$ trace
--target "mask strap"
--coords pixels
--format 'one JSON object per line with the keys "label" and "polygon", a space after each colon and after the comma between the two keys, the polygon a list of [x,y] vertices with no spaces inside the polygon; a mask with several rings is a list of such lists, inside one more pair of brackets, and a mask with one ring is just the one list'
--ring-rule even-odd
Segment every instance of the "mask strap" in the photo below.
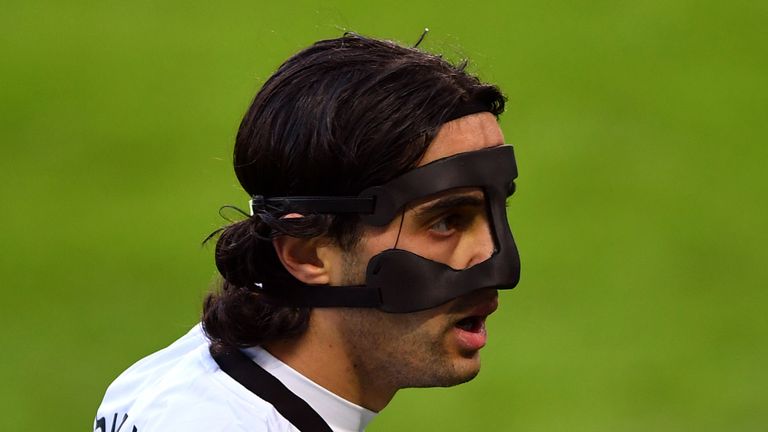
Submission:
{"label": "mask strap", "polygon": [[401,234],[404,221],[405,214],[405,210],[404,207],[401,213],[401,219],[395,243],[392,249],[396,249],[398,244],[399,240]]}
{"label": "mask strap", "polygon": [[470,100],[466,102],[461,103],[449,114],[445,120],[447,122],[466,116],[482,112],[489,112],[487,105],[477,101]]}

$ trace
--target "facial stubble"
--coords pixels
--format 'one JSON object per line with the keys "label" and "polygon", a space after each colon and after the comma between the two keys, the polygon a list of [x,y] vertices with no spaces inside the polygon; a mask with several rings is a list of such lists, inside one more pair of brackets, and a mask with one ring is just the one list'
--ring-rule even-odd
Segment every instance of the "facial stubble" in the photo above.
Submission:
{"label": "facial stubble", "polygon": [[[414,387],[446,387],[463,383],[475,377],[479,370],[479,352],[469,353],[451,352],[447,342],[454,331],[455,319],[448,314],[447,308],[439,307],[424,311],[412,313],[389,313],[370,308],[341,308],[340,313],[340,332],[345,341],[348,355],[359,378],[372,386],[396,389]],[[344,253],[344,285],[356,285],[364,282],[366,265],[361,262],[359,253],[352,251]]]}

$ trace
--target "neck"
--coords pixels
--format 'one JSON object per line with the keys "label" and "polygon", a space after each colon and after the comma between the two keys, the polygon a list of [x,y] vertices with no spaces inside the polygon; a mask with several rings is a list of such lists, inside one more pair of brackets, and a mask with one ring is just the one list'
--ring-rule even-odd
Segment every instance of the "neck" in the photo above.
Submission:
{"label": "neck", "polygon": [[396,386],[392,385],[373,371],[366,370],[357,359],[359,353],[350,352],[350,348],[338,332],[337,318],[332,310],[324,309],[314,309],[310,318],[310,324],[306,332],[298,338],[274,341],[263,344],[264,348],[277,358],[322,387],[351,402],[375,412],[379,412],[390,402],[397,390]]}

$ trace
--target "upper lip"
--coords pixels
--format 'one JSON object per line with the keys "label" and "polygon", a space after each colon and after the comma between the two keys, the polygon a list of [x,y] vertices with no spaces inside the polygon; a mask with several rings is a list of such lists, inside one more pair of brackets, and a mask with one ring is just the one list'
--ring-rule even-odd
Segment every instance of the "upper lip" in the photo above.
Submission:
{"label": "upper lip", "polygon": [[496,311],[498,304],[498,294],[494,289],[493,294],[486,294],[480,295],[467,302],[468,306],[461,308],[460,319],[477,316],[486,317]]}

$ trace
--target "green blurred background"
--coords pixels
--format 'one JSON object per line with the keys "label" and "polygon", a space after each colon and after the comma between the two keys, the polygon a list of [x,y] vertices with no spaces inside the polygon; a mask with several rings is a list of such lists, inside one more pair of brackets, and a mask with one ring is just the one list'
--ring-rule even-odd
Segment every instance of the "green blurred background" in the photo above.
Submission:
{"label": "green blurred background", "polygon": [[339,36],[345,29],[414,44],[425,26],[432,30],[421,47],[454,59],[471,58],[471,70],[502,87],[510,100],[501,125],[518,154],[521,176],[509,215],[523,256],[524,274],[518,289],[501,295],[502,307],[490,320],[490,341],[479,378],[458,388],[403,390],[368,430],[501,431],[760,431],[768,429],[768,293],[766,203],[768,181],[766,56],[767,2],[612,1],[464,2],[257,2],[147,1],[117,2],[5,1],[0,8],[0,220],[3,348],[0,357],[0,431],[88,430],[106,386],[133,361],[168,344],[197,322],[202,297],[216,278],[211,249],[200,241],[223,223],[216,211],[223,204],[247,205],[231,170],[230,156],[237,125],[255,91],[283,59],[318,39]]}

